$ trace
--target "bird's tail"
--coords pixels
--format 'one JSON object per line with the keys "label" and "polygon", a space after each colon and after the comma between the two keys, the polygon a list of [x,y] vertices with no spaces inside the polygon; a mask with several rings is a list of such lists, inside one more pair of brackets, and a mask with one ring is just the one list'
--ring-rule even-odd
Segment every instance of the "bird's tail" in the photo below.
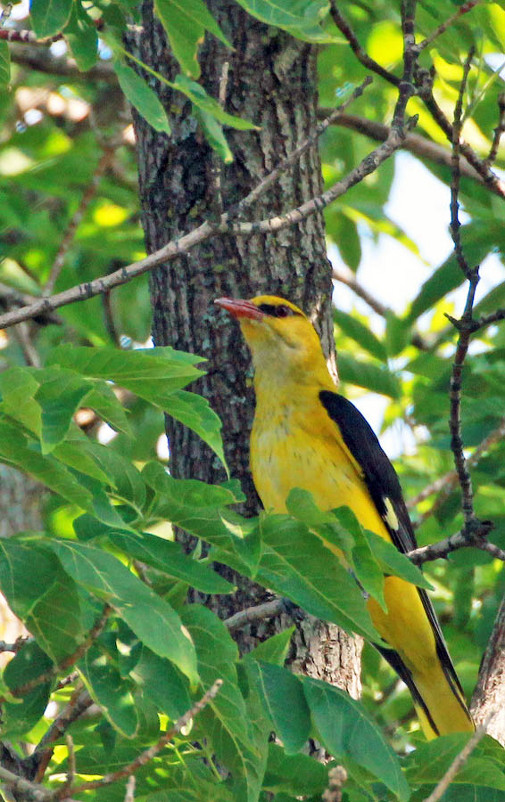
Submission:
{"label": "bird's tail", "polygon": [[431,602],[425,592],[397,577],[390,576],[385,579],[385,596],[388,610],[384,611],[375,600],[370,599],[368,605],[374,625],[391,648],[377,647],[408,687],[412,695],[422,728],[427,738],[457,732],[474,731],[474,725],[467,707],[464,694],[449,654]]}
{"label": "bird's tail", "polygon": [[455,732],[473,731],[475,727],[469,712],[459,684],[455,684],[447,675],[440,661],[435,662],[425,674],[415,670],[410,671],[397,652],[393,650],[378,647],[380,651],[406,684],[410,691],[414,701],[414,705],[423,731],[427,739]]}

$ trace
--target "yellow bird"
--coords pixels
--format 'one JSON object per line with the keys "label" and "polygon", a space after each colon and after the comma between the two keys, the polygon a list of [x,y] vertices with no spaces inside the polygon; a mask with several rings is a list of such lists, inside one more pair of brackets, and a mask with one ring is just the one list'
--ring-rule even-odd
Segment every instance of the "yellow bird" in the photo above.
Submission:
{"label": "yellow bird", "polygon": [[[396,473],[369,424],[353,404],[339,394],[329,373],[316,331],[300,309],[290,302],[274,296],[259,296],[249,301],[220,298],[215,302],[238,320],[253,358],[256,408],[251,437],[251,469],[255,485],[265,509],[281,513],[286,511],[286,500],[292,488],[302,488],[310,491],[319,507],[326,510],[345,505],[353,511],[363,527],[390,541],[403,553],[416,548],[416,541]],[[387,612],[371,597],[367,603],[375,627],[389,647],[379,649],[410,689],[423,731],[427,737],[474,729],[461,686],[449,654],[433,607],[425,591],[397,577],[387,576],[384,588]]]}

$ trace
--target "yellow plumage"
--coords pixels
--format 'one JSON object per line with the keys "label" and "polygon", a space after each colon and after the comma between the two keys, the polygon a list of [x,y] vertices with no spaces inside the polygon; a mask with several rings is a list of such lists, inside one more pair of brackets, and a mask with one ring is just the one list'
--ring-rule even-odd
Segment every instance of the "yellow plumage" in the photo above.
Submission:
{"label": "yellow plumage", "polygon": [[[260,296],[248,302],[221,299],[217,302],[239,320],[243,334],[251,350],[255,372],[256,410],[251,438],[251,468],[256,488],[265,509],[284,513],[288,494],[295,487],[308,489],[322,510],[345,505],[352,509],[362,526],[391,541],[404,551],[416,544],[395,473],[372,432],[358,411],[338,394],[327,368],[317,334],[301,310],[289,302],[274,296]],[[397,577],[386,577],[385,584],[386,613],[372,598],[367,603],[375,627],[391,648],[382,651],[409,686],[426,737],[458,731],[473,730],[473,725],[431,604],[423,591]]]}

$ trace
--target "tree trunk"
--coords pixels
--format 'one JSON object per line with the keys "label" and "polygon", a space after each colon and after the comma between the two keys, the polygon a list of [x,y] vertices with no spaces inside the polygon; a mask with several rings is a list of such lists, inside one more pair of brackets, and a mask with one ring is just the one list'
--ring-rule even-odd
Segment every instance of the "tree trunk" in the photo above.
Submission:
{"label": "tree trunk", "polygon": [[[220,171],[221,194],[226,209],[246,195],[262,176],[309,136],[316,124],[316,48],[257,22],[230,0],[211,0],[207,4],[236,50],[230,51],[212,36],[207,36],[201,50],[202,83],[210,95],[217,98],[225,60],[229,62],[225,110],[254,122],[259,130],[244,132],[225,130],[235,160],[223,167],[197,128],[190,103],[165,85],[157,84],[157,90],[171,120],[172,139],[153,130],[136,115],[141,201],[147,252],[153,251],[221,211],[215,176]],[[264,293],[282,295],[294,301],[312,316],[329,358],[334,356],[331,311],[331,270],[327,259],[323,215],[319,213],[276,235],[239,239],[226,236],[214,237],[151,275],[154,342],[206,356],[207,375],[193,388],[204,394],[224,422],[225,451],[233,476],[239,478],[248,499],[244,512],[255,514],[259,505],[249,470],[249,435],[254,406],[250,357],[235,325],[212,305],[216,296],[250,297]],[[300,624],[291,660],[312,675],[332,680],[357,697],[359,690],[359,661],[360,643],[327,624],[316,623],[307,618]],[[249,217],[256,219],[278,215],[320,193],[322,181],[318,148],[313,146],[256,204]],[[224,479],[223,469],[207,447],[189,430],[168,419],[171,473],[177,477],[190,477],[212,482]],[[159,23],[154,19],[150,0],[143,4],[143,34],[140,43],[129,42],[144,62],[172,80],[178,71]],[[211,601],[221,618],[264,600],[269,595],[262,589],[240,579],[238,594]],[[280,627],[278,621],[251,626],[238,634],[240,648],[245,651]]]}
{"label": "tree trunk", "polygon": [[483,724],[492,715],[486,726],[486,732],[505,746],[505,596],[501,603],[486,650],[483,657],[479,673],[478,682],[473,695],[471,706],[472,715],[477,724]]}

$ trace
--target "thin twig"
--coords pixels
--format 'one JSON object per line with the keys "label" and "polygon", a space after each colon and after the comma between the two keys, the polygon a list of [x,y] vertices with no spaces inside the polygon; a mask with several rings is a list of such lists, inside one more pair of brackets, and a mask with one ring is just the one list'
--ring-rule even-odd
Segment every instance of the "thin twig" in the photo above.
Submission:
{"label": "thin twig", "polygon": [[45,74],[69,78],[77,82],[84,82],[88,85],[97,80],[106,82],[110,85],[117,85],[117,78],[110,61],[99,61],[89,70],[82,73],[74,59],[66,57],[55,57],[49,48],[40,47],[38,43],[29,44],[12,42],[10,48],[11,61],[17,64]]}
{"label": "thin twig", "polygon": [[38,39],[32,30],[0,29],[0,41],[14,42],[18,42],[26,44],[38,44],[48,46],[62,38],[61,34],[44,39]]}
{"label": "thin twig", "polygon": [[[222,214],[219,225],[212,225],[208,220],[192,231],[168,243],[142,260],[133,263],[109,274],[71,288],[0,316],[0,328],[6,328],[23,320],[27,320],[69,304],[85,300],[124,284],[162,263],[166,264],[216,234],[228,234],[247,237],[259,234],[274,233],[295,224],[299,223],[307,217],[324,208],[372,173],[401,146],[405,134],[415,123],[415,119],[407,122],[404,131],[392,130],[387,140],[376,148],[355,168],[346,176],[321,195],[315,197],[283,215],[250,223],[229,223],[234,210]],[[256,193],[254,189],[242,202],[242,208],[251,202],[250,197]]]}
{"label": "thin twig", "polygon": [[134,802],[135,794],[136,779],[134,775],[131,775],[128,779],[126,787],[125,797],[124,798],[124,802]]}
{"label": "thin twig", "polygon": [[77,229],[81,222],[89,205],[97,192],[101,179],[109,166],[114,154],[114,147],[106,147],[99,161],[89,184],[83,194],[77,208],[68,224],[63,238],[60,244],[47,281],[45,284],[43,294],[47,296],[51,294],[57,279],[64,265],[65,259],[74,239]]}
{"label": "thin twig", "polygon": [[[452,158],[450,150],[440,144],[433,142],[418,134],[408,133],[401,147],[402,150],[408,151],[421,158],[427,159],[435,163],[450,167]],[[335,119],[333,124],[347,128],[378,141],[385,141],[389,134],[389,127],[385,124],[352,114],[340,113]],[[468,162],[463,152],[460,159],[460,169],[461,175],[477,182],[488,190],[502,199],[505,197],[503,185],[490,183],[472,166]],[[330,110],[325,107],[318,109],[317,115],[322,119],[328,116]]]}
{"label": "thin twig", "polygon": [[240,201],[227,212],[227,219],[231,220],[237,218],[245,209],[250,208],[283,173],[300,159],[303,154],[311,147],[315,145],[317,141],[330,125],[334,124],[335,120],[359,97],[372,82],[372,78],[368,75],[360,85],[356,86],[350,96],[341,104],[329,112],[327,116],[319,122],[312,134],[308,137],[259,182],[244,199]]}
{"label": "thin twig", "polygon": [[[100,616],[83,641],[73,653],[65,658],[59,663],[50,667],[49,669],[36,677],[11,690],[10,693],[16,697],[24,696],[32,690],[40,685],[53,679],[57,674],[65,671],[76,663],[83,656],[103,630],[106,624],[112,609],[107,603]],[[0,701],[5,701],[5,697],[0,697]]]}
{"label": "thin twig", "polygon": [[[481,177],[485,185],[495,194],[505,200],[505,184],[490,168],[484,160],[480,159],[474,151],[467,143],[462,140],[459,145],[460,152]],[[434,98],[432,86],[432,82],[424,80],[421,87],[418,84],[418,95],[423,101],[435,121],[439,126],[451,144],[454,140],[453,126],[450,123]],[[419,75],[426,77],[425,71],[419,71]]]}
{"label": "thin twig", "polygon": [[462,436],[461,405],[462,379],[464,362],[468,351],[472,332],[473,310],[476,289],[479,279],[478,267],[470,269],[464,254],[460,236],[459,205],[459,154],[463,101],[464,94],[473,56],[473,49],[471,49],[466,60],[454,115],[453,170],[451,185],[451,219],[450,228],[457,260],[462,271],[470,282],[464,311],[460,321],[451,320],[458,330],[459,334],[453,362],[450,384],[450,411],[449,426],[451,434],[451,447],[462,493],[462,507],[465,528],[469,529],[476,524],[473,502],[473,490],[471,478],[464,452],[464,446]]}
{"label": "thin twig", "polygon": [[9,652],[16,654],[24,644],[33,639],[26,637],[20,637],[13,643],[8,643],[4,641],[0,641],[0,653]]}
{"label": "thin twig", "polygon": [[24,360],[29,367],[41,368],[41,362],[39,354],[32,341],[31,337],[30,328],[28,322],[24,321],[13,328],[13,332],[14,336],[17,340],[23,354]]}
{"label": "thin twig", "polygon": [[[222,193],[222,168],[223,164],[222,160],[218,154],[214,152],[212,157],[211,170],[211,176],[212,210],[213,214],[218,218],[222,215],[224,208]],[[222,65],[221,73],[219,83],[219,88],[218,101],[221,108],[225,111],[229,72],[229,61],[225,60]]]}
{"label": "thin twig", "polygon": [[468,759],[479,743],[486,734],[487,728],[494,714],[490,714],[487,718],[476,730],[466,745],[456,757],[442,779],[429,796],[423,802],[439,802],[445,792],[449,786]]}
{"label": "thin twig", "polygon": [[76,771],[76,765],[74,743],[71,735],[68,732],[65,737],[68,753],[67,765],[68,765],[66,781],[64,787],[70,795],[70,789],[73,785],[75,781]]}
{"label": "thin twig", "polygon": [[31,802],[50,802],[54,797],[53,792],[31,781],[21,777],[14,773],[0,766],[0,778],[7,787],[9,788],[13,795],[17,795]]}
{"label": "thin twig", "polygon": [[459,265],[464,274],[469,278],[470,270],[463,253],[460,235],[459,206],[459,197],[460,175],[459,165],[460,161],[460,145],[462,125],[462,117],[463,101],[474,52],[474,48],[471,48],[466,59],[454,114],[452,150],[452,159],[451,202],[450,206],[451,214],[450,230],[454,245],[455,254]]}
{"label": "thin twig", "polygon": [[489,521],[476,521],[472,529],[465,528],[445,539],[436,543],[418,548],[407,553],[407,557],[417,565],[437,559],[445,558],[453,552],[461,548],[474,547],[486,552],[494,558],[505,562],[505,550],[501,549],[494,544],[489,543],[486,538],[493,528],[493,523]]}
{"label": "thin twig", "polygon": [[505,309],[499,309],[494,312],[473,321],[473,326],[472,331],[474,332],[490,325],[500,322],[505,319]]}
{"label": "thin twig", "polygon": [[[410,510],[435,493],[441,493],[430,507],[430,509],[416,523],[417,526],[436,511],[451,492],[458,482],[458,475],[457,470],[453,469],[442,476],[426,487],[419,493],[407,501],[407,506]],[[500,424],[478,445],[467,459],[467,467],[475,466],[479,462],[481,457],[497,442],[501,442],[505,435],[505,417]]]}
{"label": "thin twig", "polygon": [[493,140],[488,157],[485,159],[484,164],[489,168],[494,162],[497,156],[501,138],[505,130],[505,93],[500,93],[498,97],[498,102],[499,116],[498,123],[494,131],[494,135]]}
{"label": "thin twig", "polygon": [[398,98],[395,109],[391,126],[394,129],[403,130],[406,107],[409,99],[415,94],[415,88],[413,82],[414,72],[418,56],[416,47],[415,36],[415,22],[416,0],[402,0],[401,14],[403,41],[403,74],[398,86]]}
{"label": "thin twig", "polygon": [[392,73],[384,68],[377,62],[369,56],[361,46],[357,37],[350,25],[338,8],[336,2],[332,0],[330,7],[330,14],[335,24],[347,40],[352,50],[362,65],[387,81],[393,85],[398,87],[400,83],[400,79]]}
{"label": "thin twig", "polygon": [[[83,783],[70,789],[72,794],[79,794],[84,791],[91,790],[104,787],[125,778],[129,777],[155,757],[180,731],[189,724],[218,693],[223,683],[222,679],[217,679],[208,691],[167,731],[163,735],[156,744],[150,747],[140,754],[128,765],[114,772],[104,775],[101,779]],[[64,799],[63,793],[69,793],[64,788],[54,795],[54,799]]]}
{"label": "thin twig", "polygon": [[229,631],[234,631],[242,628],[248,624],[263,620],[269,619],[277,616],[286,611],[285,601],[280,597],[271,601],[244,609],[229,617],[224,622]]}
{"label": "thin twig", "polygon": [[457,11],[452,16],[442,23],[428,36],[424,40],[417,45],[419,53],[434,42],[433,41],[446,31],[451,26],[463,15],[467,13],[479,3],[479,0],[468,0],[468,2],[463,3]]}
{"label": "thin twig", "polygon": [[82,689],[82,684],[74,692],[66,707],[62,711],[54,720],[36,748],[30,759],[36,762],[37,768],[35,781],[41,781],[44,775],[52,755],[53,751],[52,745],[63,736],[72,723],[75,721],[93,705],[93,701],[88,692]]}

